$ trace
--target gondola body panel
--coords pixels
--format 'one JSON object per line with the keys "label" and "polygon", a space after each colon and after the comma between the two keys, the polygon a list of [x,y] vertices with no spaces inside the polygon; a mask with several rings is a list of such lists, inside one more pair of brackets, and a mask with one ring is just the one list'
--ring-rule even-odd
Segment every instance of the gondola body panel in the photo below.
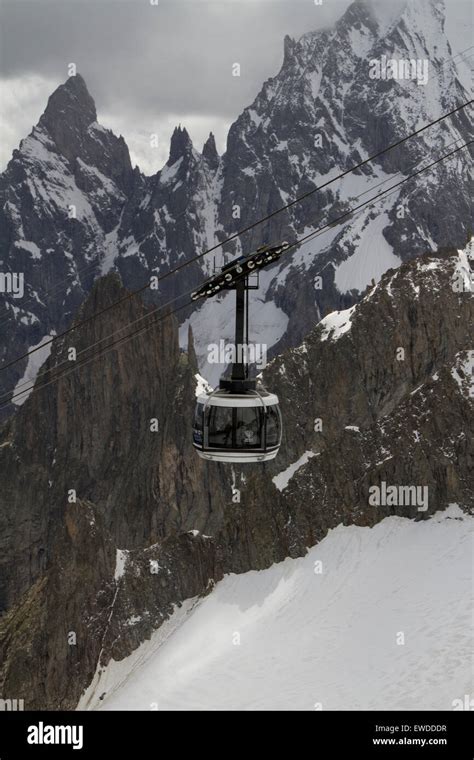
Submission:
{"label": "gondola body panel", "polygon": [[231,463],[247,463],[268,461],[276,457],[281,443],[282,424],[277,395],[262,390],[238,394],[220,390],[199,396],[197,401],[193,429],[193,444],[199,455],[206,460]]}

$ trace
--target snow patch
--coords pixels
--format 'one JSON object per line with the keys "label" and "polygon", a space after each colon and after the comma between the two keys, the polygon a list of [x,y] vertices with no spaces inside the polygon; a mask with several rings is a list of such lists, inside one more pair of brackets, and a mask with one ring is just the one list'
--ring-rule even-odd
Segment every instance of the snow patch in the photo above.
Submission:
{"label": "snow patch", "polygon": [[167,184],[171,182],[175,177],[183,161],[183,157],[180,157],[175,163],[170,166],[166,165],[162,170],[160,174],[159,181],[160,184]]}
{"label": "snow patch", "polygon": [[474,350],[469,350],[461,355],[457,354],[457,360],[455,365],[451,370],[451,374],[458,385],[462,393],[467,397],[474,398]]}
{"label": "snow patch", "polygon": [[425,273],[430,271],[434,271],[442,269],[442,260],[435,260],[425,264],[426,263],[417,262],[418,267],[419,271]]}
{"label": "snow patch", "polygon": [[471,292],[474,290],[473,283],[473,276],[470,265],[470,261],[473,261],[474,251],[474,239],[473,237],[465,249],[458,249],[458,258],[451,281],[453,288],[457,292]]}
{"label": "snow patch", "polygon": [[126,563],[127,563],[129,552],[126,550],[116,549],[116,563],[114,575],[114,580],[117,581],[124,575]]}
{"label": "snow patch", "polygon": [[310,458],[314,457],[315,453],[311,451],[306,451],[299,459],[277,475],[271,479],[279,491],[283,491],[288,485],[290,480],[299,469],[308,462]]}
{"label": "snow patch", "polygon": [[37,244],[32,241],[23,240],[15,241],[14,246],[19,249],[23,250],[27,250],[31,255],[33,259],[41,259],[41,251]]}
{"label": "snow patch", "polygon": [[195,393],[196,397],[212,392],[212,388],[206,380],[199,373],[195,374],[196,384]]}
{"label": "snow patch", "polygon": [[25,402],[32,392],[39,370],[44,363],[48,358],[51,352],[52,344],[44,345],[57,333],[53,332],[46,335],[36,344],[30,347],[28,351],[33,351],[39,349],[28,357],[27,367],[23,376],[16,385],[13,391],[13,395],[22,393],[22,395],[12,400],[13,405],[21,406]]}
{"label": "snow patch", "polygon": [[336,340],[349,331],[351,327],[351,318],[357,306],[354,306],[345,310],[332,312],[320,321],[319,325],[323,328],[320,338],[321,341],[325,341],[329,338],[332,340]]}
{"label": "snow patch", "polygon": [[353,222],[350,231],[351,240],[358,237],[355,253],[337,266],[335,272],[335,285],[342,294],[354,288],[362,293],[372,280],[378,282],[384,273],[391,268],[396,268],[400,265],[401,261],[393,252],[392,248],[383,235],[383,231],[390,223],[387,212],[378,214],[375,218],[367,220],[362,217]]}

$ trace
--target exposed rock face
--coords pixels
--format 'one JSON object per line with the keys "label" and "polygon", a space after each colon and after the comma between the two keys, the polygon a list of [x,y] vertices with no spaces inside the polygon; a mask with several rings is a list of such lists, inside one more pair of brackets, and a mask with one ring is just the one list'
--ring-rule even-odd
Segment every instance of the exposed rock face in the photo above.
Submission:
{"label": "exposed rock face", "polygon": [[169,158],[166,165],[171,167],[179,160],[186,156],[189,157],[193,152],[192,142],[186,129],[179,126],[174,131],[171,138]]}
{"label": "exposed rock face", "polygon": [[[0,494],[0,603],[4,614],[0,623],[0,690],[3,698],[24,698],[27,707],[72,709],[100,666],[131,653],[169,614],[174,604],[206,592],[225,573],[259,569],[290,556],[298,556],[340,522],[371,525],[391,513],[423,519],[454,501],[466,510],[473,508],[472,393],[472,294],[454,285],[471,277],[466,253],[453,251],[420,258],[386,274],[352,312],[328,317],[308,335],[303,344],[275,359],[265,373],[265,383],[280,395],[285,422],[285,441],[273,466],[243,466],[239,469],[200,461],[190,445],[196,369],[192,349],[188,355],[178,350],[177,325],[171,317],[152,325],[150,329],[42,390],[38,388],[0,432],[0,471],[10,475]],[[133,300],[76,331],[73,344],[79,351],[145,315],[151,309]],[[370,504],[370,487],[382,484],[428,486],[429,499],[425,509],[416,504]],[[99,281],[78,315],[83,318],[125,294],[115,274]],[[72,342],[58,343],[46,366],[50,380]],[[313,455],[289,477],[281,473],[307,450]],[[240,491],[240,503],[231,500],[236,488]],[[322,419],[322,431],[315,430],[314,420]],[[77,502],[71,502],[71,488],[77,492]]]}
{"label": "exposed rock face", "polygon": [[219,156],[217,151],[214,134],[211,132],[206,142],[203,147],[202,155],[208,162],[212,169],[217,169],[219,161]]}
{"label": "exposed rock face", "polygon": [[[117,225],[124,204],[141,178],[132,169],[127,148],[123,139],[116,137],[97,123],[94,103],[81,77],[77,74],[56,90],[50,98],[45,112],[31,134],[22,141],[0,179],[0,270],[24,274],[24,297],[16,299],[12,294],[1,295],[0,360],[12,359],[40,342],[42,338],[69,326],[74,315],[100,270],[100,258],[107,248],[108,236]],[[2,375],[2,389],[10,387],[21,378],[27,364],[25,360]]]}
{"label": "exposed rock face", "polygon": [[[72,77],[51,96],[45,114],[16,152],[0,180],[0,271],[25,273],[25,297],[0,296],[1,319],[0,362],[17,357],[44,337],[67,326],[97,276],[115,267],[128,288],[137,288],[230,235],[469,99],[462,83],[462,60],[455,58],[445,36],[443,4],[434,0],[412,0],[389,20],[380,18],[369,0],[354,1],[333,29],[309,32],[296,41],[285,39],[283,66],[277,75],[266,81],[253,103],[242,112],[230,129],[226,153],[219,158],[212,134],[199,154],[185,128],[177,127],[172,137],[168,162],[154,177],[144,177],[138,169],[132,170],[126,144],[97,123],[94,104],[80,75]],[[464,243],[470,210],[469,172],[465,150],[325,234],[294,249],[262,279],[261,288],[254,301],[254,341],[268,341],[274,353],[298,343],[322,315],[355,303],[371,279],[404,260],[441,245]],[[391,185],[390,178],[400,179],[469,139],[470,123],[465,110],[341,182],[311,196],[226,247],[225,255],[246,251],[263,242],[291,241],[346,211],[363,191],[363,201]],[[163,302],[192,290],[213,267],[213,255],[162,282],[159,293],[149,293],[149,299]],[[419,60],[428,64],[428,80],[370,78],[371,62],[385,56],[397,60]],[[229,303],[225,298],[219,310],[204,303],[192,317],[200,368],[205,366],[208,337],[203,327],[216,312],[226,332]],[[2,375],[2,390],[11,390],[26,370],[26,359]],[[273,322],[272,338],[265,337],[264,326]],[[322,276],[321,288],[315,289],[315,276]]]}
{"label": "exposed rock face", "polygon": [[79,74],[67,80],[66,84],[61,85],[50,97],[45,111],[41,118],[38,126],[44,128],[51,137],[58,152],[72,162],[83,154],[88,149],[86,136],[89,126],[97,120],[97,115],[94,101],[88,91],[85,82]]}
{"label": "exposed rock face", "polygon": [[[192,417],[196,370],[178,347],[176,322],[171,318],[154,324],[142,335],[122,345],[119,353],[110,352],[105,360],[90,363],[30,397],[19,415],[9,421],[3,431],[0,470],[9,473],[9,485],[2,489],[1,523],[0,598],[1,611],[12,610],[4,620],[7,632],[0,659],[6,669],[4,688],[9,691],[29,682],[34,705],[73,707],[77,691],[85,675],[92,677],[116,589],[113,579],[117,548],[130,550],[160,542],[178,562],[181,552],[187,580],[172,577],[156,600],[157,612],[147,623],[155,626],[166,613],[165,598],[176,603],[181,589],[203,590],[192,559],[199,555],[198,543],[175,534],[208,524],[211,528],[222,513],[220,472],[207,471],[192,451],[188,428]],[[101,350],[108,346],[110,334],[128,335],[124,327],[147,314],[147,307],[132,299],[119,310],[73,333],[74,339],[57,345],[40,382],[54,378],[54,364],[63,369],[68,347],[75,346],[79,361],[90,357],[81,353],[85,347],[102,339]],[[125,295],[116,274],[100,281],[78,316],[79,320]],[[77,637],[77,647],[70,648],[66,636],[72,630]],[[31,669],[27,656],[34,648],[37,667]],[[71,488],[77,493],[77,503],[69,503]],[[206,564],[206,579],[214,574]],[[208,493],[215,494],[211,506]]]}
{"label": "exposed rock face", "polygon": [[[357,307],[329,315],[311,332],[302,345],[274,360],[265,373],[266,380],[289,405],[283,410],[290,423],[285,427],[292,444],[300,440],[297,448],[285,447],[291,462],[306,449],[323,450],[327,440],[332,442],[347,426],[356,425],[366,427],[391,414],[410,392],[427,382],[430,387],[436,383],[433,377],[439,367],[446,365],[450,368],[454,367],[457,352],[468,350],[472,342],[471,332],[473,309],[472,287],[468,290],[469,274],[472,270],[472,244],[459,253],[442,252],[437,258],[422,257],[417,261],[387,272],[380,284],[370,289]],[[322,430],[315,432],[314,419],[322,419]],[[300,393],[291,392],[296,386]]]}

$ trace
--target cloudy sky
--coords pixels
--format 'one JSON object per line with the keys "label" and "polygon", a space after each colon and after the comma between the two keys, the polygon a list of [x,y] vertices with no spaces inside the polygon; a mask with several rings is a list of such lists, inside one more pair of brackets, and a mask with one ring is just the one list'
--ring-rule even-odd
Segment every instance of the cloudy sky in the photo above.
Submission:
{"label": "cloudy sky", "polygon": [[[219,152],[223,152],[229,126],[245,106],[250,104],[266,78],[277,73],[282,61],[284,35],[298,37],[304,33],[333,23],[349,4],[349,0],[323,0],[321,6],[313,0],[0,0],[0,171],[4,167],[21,138],[27,135],[40,116],[52,91],[68,77],[68,64],[75,63],[95,100],[100,122],[125,137],[135,163],[148,174],[158,170],[167,159],[170,134],[178,122],[186,127],[199,150],[211,129],[216,136]],[[447,31],[455,52],[472,45],[471,0],[445,0],[447,9]],[[232,77],[232,65],[235,61],[241,65],[241,77]],[[159,134],[158,148],[150,147],[151,133]],[[394,0],[375,0],[389,7]]]}

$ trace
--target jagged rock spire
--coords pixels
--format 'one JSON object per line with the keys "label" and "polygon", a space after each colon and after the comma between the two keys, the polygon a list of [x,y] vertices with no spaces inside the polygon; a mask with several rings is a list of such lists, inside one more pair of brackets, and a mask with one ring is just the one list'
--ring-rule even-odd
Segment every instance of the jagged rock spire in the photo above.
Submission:
{"label": "jagged rock spire", "polygon": [[203,148],[202,154],[212,168],[216,168],[218,164],[219,160],[219,156],[217,151],[214,134],[210,132],[209,136],[204,145]]}
{"label": "jagged rock spire", "polygon": [[284,40],[284,63],[286,63],[290,60],[293,55],[296,45],[297,47],[297,42],[292,38],[289,35],[285,35]]}
{"label": "jagged rock spire", "polygon": [[192,141],[186,129],[178,125],[174,130],[171,138],[169,159],[166,165],[170,166],[176,162],[180,158],[192,150]]}
{"label": "jagged rock spire", "polygon": [[188,333],[187,348],[188,360],[190,364],[193,369],[193,371],[198,372],[198,363],[195,350],[194,337],[191,322],[188,327]]}
{"label": "jagged rock spire", "polygon": [[45,128],[57,146],[59,151],[70,159],[75,158],[79,151],[83,135],[91,123],[95,122],[97,118],[95,103],[88,91],[85,81],[80,74],[70,77],[51,94],[45,111],[39,120],[39,126]]}
{"label": "jagged rock spire", "polygon": [[65,83],[59,86],[52,94],[49,98],[47,106],[41,120],[51,126],[60,119],[62,121],[69,119],[80,122],[82,126],[86,127],[97,119],[96,107],[93,99],[89,93],[85,82],[80,73],[68,78]]}

